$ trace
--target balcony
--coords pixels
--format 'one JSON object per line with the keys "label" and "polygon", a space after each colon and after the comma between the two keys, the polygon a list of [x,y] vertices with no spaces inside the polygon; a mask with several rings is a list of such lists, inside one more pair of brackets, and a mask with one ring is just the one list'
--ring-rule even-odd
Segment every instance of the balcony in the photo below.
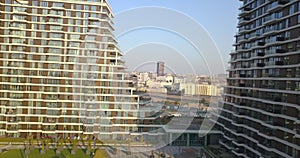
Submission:
{"label": "balcony", "polygon": [[248,7],[246,7],[242,9],[239,14],[241,16],[243,16],[250,13],[252,9],[253,8]]}
{"label": "balcony", "polygon": [[266,17],[264,22],[263,23],[264,25],[268,25],[273,24],[279,21],[280,17],[269,16],[267,17]]}
{"label": "balcony", "polygon": [[244,106],[246,106],[246,103],[244,102],[240,102],[239,105]]}
{"label": "balcony", "polygon": [[[239,119],[234,119],[233,122],[237,124],[243,124],[243,121]],[[234,129],[232,129],[236,132],[238,130]]]}
{"label": "balcony", "polygon": [[283,8],[285,4],[286,4],[290,1],[288,0],[279,0],[275,2],[273,2],[270,6],[270,8],[266,11],[270,12],[274,12],[279,10]]}
{"label": "balcony", "polygon": [[284,125],[282,123],[278,122],[273,122],[273,125],[276,126],[284,127]]}
{"label": "balcony", "polygon": [[256,66],[259,67],[264,67],[265,65],[265,63],[256,63]]}
{"label": "balcony", "polygon": [[17,121],[17,119],[13,117],[11,117],[7,119],[7,122],[14,123],[18,122]]}
{"label": "balcony", "polygon": [[248,40],[243,37],[239,37],[236,39],[236,43],[233,44],[233,46],[234,46],[241,45],[239,44],[246,42],[244,41]]}
{"label": "balcony", "polygon": [[239,74],[240,79],[241,78],[245,78],[246,76],[246,74]]}
{"label": "balcony", "polygon": [[100,27],[96,24],[89,24],[88,27],[91,28],[97,28]]}
{"label": "balcony", "polygon": [[245,83],[239,83],[239,87],[245,87],[246,86]]}
{"label": "balcony", "polygon": [[284,62],[282,61],[277,61],[276,60],[275,65],[280,65],[278,66],[284,65]]}
{"label": "balcony", "polygon": [[12,127],[8,127],[7,130],[10,131],[17,131],[18,129],[18,127],[16,127],[10,126]]}
{"label": "balcony", "polygon": [[261,42],[257,42],[257,46],[264,46],[265,44],[265,42],[259,41]]}
{"label": "balcony", "polygon": [[264,56],[266,54],[263,52],[259,52],[258,51],[257,56]]}
{"label": "balcony", "polygon": [[[243,27],[239,28],[239,33],[245,33],[251,30],[250,27]],[[246,38],[245,37],[245,39],[246,39]]]}
{"label": "balcony", "polygon": [[283,37],[276,37],[276,41],[284,41],[286,39]]}
{"label": "balcony", "polygon": [[250,66],[248,65],[242,65],[241,68],[250,68]]}
{"label": "balcony", "polygon": [[[244,111],[238,111],[237,114],[240,115],[246,115],[246,112]],[[242,121],[241,121],[242,123],[244,122]]]}
{"label": "balcony", "polygon": [[268,73],[266,77],[282,77],[282,75],[275,73],[270,73],[269,75]]}
{"label": "balcony", "polygon": [[240,96],[244,96],[244,97],[248,96],[247,93],[243,93],[243,91],[240,95]]}
{"label": "balcony", "polygon": [[282,49],[277,49],[276,48],[275,53],[280,53],[278,54],[282,53],[285,53],[286,51]]}
{"label": "balcony", "polygon": [[269,35],[273,35],[278,33],[280,29],[281,31],[282,27],[278,28],[280,27],[276,27],[274,26],[272,27],[266,28],[264,33],[263,34],[264,36]]}
{"label": "balcony", "polygon": [[280,97],[275,97],[272,99],[276,102],[282,102],[282,98]]}
{"label": "balcony", "polygon": [[88,20],[93,21],[99,21],[99,18],[95,17],[88,17]]}
{"label": "balcony", "polygon": [[251,18],[249,17],[245,17],[240,19],[238,24],[241,25],[243,25],[249,22]]}

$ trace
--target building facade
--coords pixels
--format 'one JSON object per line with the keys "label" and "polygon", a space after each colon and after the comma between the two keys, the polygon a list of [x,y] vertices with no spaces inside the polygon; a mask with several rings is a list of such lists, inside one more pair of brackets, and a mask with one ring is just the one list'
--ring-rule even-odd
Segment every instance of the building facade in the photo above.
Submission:
{"label": "building facade", "polygon": [[46,136],[77,137],[83,135],[96,135],[102,140],[126,140],[131,133],[141,133],[149,131],[148,126],[144,128],[145,124],[151,124],[151,120],[156,118],[151,116],[159,110],[147,106],[148,101],[140,101],[140,96],[133,94],[134,89],[128,85],[131,81],[126,77],[124,63],[115,38],[112,33],[113,29],[113,14],[106,0],[34,0],[30,1],[20,0],[0,0],[0,7],[0,116],[0,137],[24,137],[31,135],[38,138]]}
{"label": "building facade", "polygon": [[214,85],[207,84],[201,83],[202,84],[196,83],[181,83],[179,87],[179,90],[184,92],[185,95],[191,95],[208,96],[220,96],[221,93],[219,92],[221,91],[220,88]]}
{"label": "building facade", "polygon": [[157,76],[164,76],[164,64],[166,63],[162,62],[158,62],[157,65]]}
{"label": "building facade", "polygon": [[299,79],[300,75],[300,4],[300,0],[243,0],[240,9],[238,27],[238,32],[236,36],[235,51],[230,54],[231,56],[228,83],[224,96],[224,102],[221,114],[215,116],[219,117],[217,123],[222,131],[223,136],[219,143],[230,152],[237,157],[262,158],[300,158],[300,83]]}

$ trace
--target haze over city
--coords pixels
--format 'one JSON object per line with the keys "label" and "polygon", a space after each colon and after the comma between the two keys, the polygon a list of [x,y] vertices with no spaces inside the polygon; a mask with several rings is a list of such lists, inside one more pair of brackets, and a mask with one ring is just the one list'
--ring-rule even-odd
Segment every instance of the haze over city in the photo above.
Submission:
{"label": "haze over city", "polygon": [[128,0],[0,0],[0,158],[7,158],[130,158],[300,158],[300,0],[237,0],[233,1],[215,0]]}
{"label": "haze over city", "polygon": [[[202,53],[194,49],[190,40],[188,41],[171,30],[166,30],[160,25],[157,26],[152,24],[153,27],[144,27],[132,30],[119,36],[119,31],[124,27],[124,23],[118,23],[118,17],[131,11],[134,10],[151,7],[164,9],[176,12],[194,21],[207,32],[219,51],[220,55],[213,54],[211,55],[221,59],[225,68],[229,59],[228,53],[233,49],[232,45],[234,41],[233,35],[237,32],[236,26],[237,22],[236,17],[238,13],[237,9],[240,5],[238,1],[220,1],[217,3],[214,1],[203,1],[193,0],[184,3],[179,0],[154,1],[150,0],[141,1],[137,0],[133,0],[129,3],[124,4],[119,0],[112,0],[109,1],[116,16],[116,34],[121,50],[125,53],[126,64],[128,71],[132,71],[136,69],[140,71],[154,71],[155,65],[153,61],[157,61],[161,60],[166,62],[166,65],[177,73],[182,74],[190,73],[191,74],[210,74],[205,59],[201,54]],[[149,19],[152,22],[149,18],[151,13],[142,11],[140,16],[131,17],[134,19],[133,23],[144,23],[140,21]],[[189,30],[192,27],[185,23],[183,23],[176,27]],[[174,16],[172,19],[168,19],[168,22],[181,20],[179,18]],[[224,70],[219,70],[213,73],[224,73]],[[209,46],[204,44],[200,47],[207,47]],[[206,36],[196,37],[199,38],[206,38]],[[158,14],[156,19],[160,19]]]}

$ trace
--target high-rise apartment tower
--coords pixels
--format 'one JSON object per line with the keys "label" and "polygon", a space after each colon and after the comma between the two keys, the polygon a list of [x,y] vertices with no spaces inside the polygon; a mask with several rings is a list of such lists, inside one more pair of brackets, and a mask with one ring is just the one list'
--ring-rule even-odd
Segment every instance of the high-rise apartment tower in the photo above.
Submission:
{"label": "high-rise apartment tower", "polygon": [[0,0],[0,132],[0,137],[25,137],[30,134],[36,137],[48,136],[73,137],[83,135],[97,135],[102,140],[127,140],[129,134],[147,131],[142,124],[150,124],[156,109],[146,106],[149,100],[141,102],[139,96],[133,94],[133,88],[127,85],[130,81],[126,76],[121,53],[118,48],[116,40],[112,33],[113,29],[113,14],[106,0],[32,0],[28,1],[22,0]]}
{"label": "high-rise apartment tower", "polygon": [[300,62],[300,0],[243,0],[238,19],[238,32],[236,35],[235,51],[231,53],[231,57],[228,82],[224,96],[225,99],[221,114],[217,123],[223,132],[223,137],[220,141],[221,145],[237,157],[262,158],[300,158]]}
{"label": "high-rise apartment tower", "polygon": [[164,76],[164,64],[166,63],[162,62],[158,62],[157,65],[157,76]]}

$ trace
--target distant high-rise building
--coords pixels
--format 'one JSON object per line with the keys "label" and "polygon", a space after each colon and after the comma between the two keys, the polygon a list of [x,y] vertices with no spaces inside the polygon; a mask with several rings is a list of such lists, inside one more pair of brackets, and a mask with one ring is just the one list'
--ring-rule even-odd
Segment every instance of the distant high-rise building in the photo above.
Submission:
{"label": "distant high-rise building", "polygon": [[157,117],[154,113],[160,110],[147,107],[149,100],[141,101],[139,95],[133,95],[134,88],[128,86],[130,81],[125,72],[121,53],[118,48],[116,40],[112,33],[113,29],[112,14],[111,9],[106,0],[18,0],[0,0],[0,88],[0,137],[24,137],[31,133],[34,137],[49,136],[69,137],[78,136],[82,134],[99,136],[100,140],[127,140],[129,134],[149,132],[142,124],[147,124]]}
{"label": "distant high-rise building", "polygon": [[162,62],[158,62],[157,65],[157,75],[159,76],[163,76],[164,74],[164,64],[166,63]]}
{"label": "distant high-rise building", "polygon": [[223,132],[223,136],[219,143],[225,148],[237,157],[252,158],[300,158],[300,65],[300,0],[244,0],[243,4],[240,8],[238,27],[239,31],[236,36],[235,51],[231,53],[231,57],[228,82],[224,96],[225,98],[221,115],[217,115],[219,119],[217,123]]}

